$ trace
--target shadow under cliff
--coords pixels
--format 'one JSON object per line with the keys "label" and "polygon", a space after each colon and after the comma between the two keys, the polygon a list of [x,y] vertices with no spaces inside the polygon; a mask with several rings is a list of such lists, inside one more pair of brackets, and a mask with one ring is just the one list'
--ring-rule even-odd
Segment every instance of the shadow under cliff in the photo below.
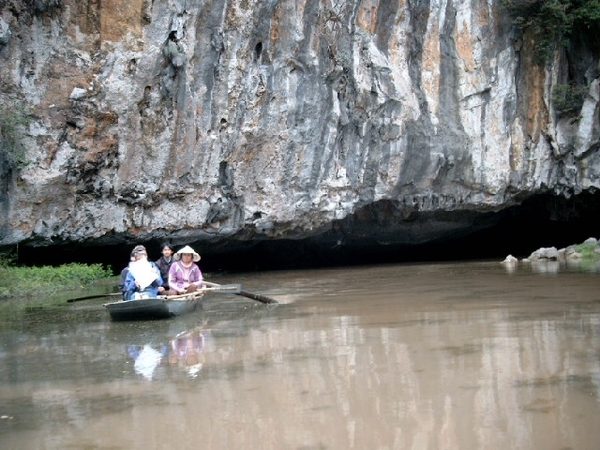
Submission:
{"label": "shadow under cliff", "polygon": [[[592,193],[587,192],[568,199],[547,194],[528,199],[520,204],[498,212],[456,211],[429,213],[412,213],[409,217],[403,216],[388,202],[382,202],[368,207],[345,219],[335,223],[321,234],[304,239],[266,240],[234,240],[212,244],[186,241],[202,254],[201,266],[204,272],[273,270],[403,262],[444,261],[474,259],[504,259],[508,254],[521,258],[541,247],[555,247],[560,248],[579,243],[590,237],[600,238],[600,192]],[[127,262],[130,249],[141,242],[132,242],[128,245],[95,245],[91,243],[49,247],[19,246],[18,262],[22,264],[54,265],[72,262],[103,263],[118,273]],[[161,240],[142,242],[148,248],[151,260],[160,257]]]}

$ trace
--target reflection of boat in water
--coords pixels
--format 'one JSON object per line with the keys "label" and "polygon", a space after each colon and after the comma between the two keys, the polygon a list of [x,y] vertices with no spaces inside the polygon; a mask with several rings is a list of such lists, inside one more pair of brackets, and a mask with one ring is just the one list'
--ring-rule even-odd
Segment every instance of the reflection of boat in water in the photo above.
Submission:
{"label": "reflection of boat in water", "polygon": [[196,378],[203,366],[203,353],[205,346],[205,334],[200,330],[193,330],[191,331],[182,333],[176,336],[170,343],[170,350],[168,359],[170,364],[176,364],[184,367],[189,376]]}
{"label": "reflection of boat in water", "polygon": [[141,345],[137,344],[130,344],[126,346],[127,355],[135,361],[133,366],[135,373],[142,376],[148,380],[152,380],[156,374],[156,370],[162,365],[164,368],[167,361],[170,367],[175,367],[183,370],[189,377],[196,378],[203,366],[204,358],[203,353],[205,349],[205,333],[201,328],[196,330],[181,332],[167,344],[154,342]]}
{"label": "reflection of boat in water", "polygon": [[129,345],[127,348],[128,353],[134,360],[134,371],[138,374],[149,380],[153,378],[155,369],[161,362],[168,352],[167,346],[163,344],[157,348],[151,345],[148,344],[144,345]]}
{"label": "reflection of boat in water", "polygon": [[174,296],[161,296],[154,298],[147,298],[125,301],[119,301],[103,304],[108,309],[111,319],[116,321],[135,320],[163,319],[186,314],[195,310],[203,296],[203,291]]}

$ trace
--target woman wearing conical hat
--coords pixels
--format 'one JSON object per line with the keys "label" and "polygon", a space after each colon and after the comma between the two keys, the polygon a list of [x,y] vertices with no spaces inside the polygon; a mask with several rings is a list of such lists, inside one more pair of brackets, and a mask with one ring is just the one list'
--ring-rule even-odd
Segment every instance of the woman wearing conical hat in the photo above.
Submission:
{"label": "woman wearing conical hat", "polygon": [[202,287],[203,283],[203,279],[201,271],[199,267],[196,263],[201,259],[200,255],[191,248],[188,244],[175,253],[173,257],[174,261],[169,270],[169,280],[168,282],[170,289],[166,295],[178,295],[193,292]]}

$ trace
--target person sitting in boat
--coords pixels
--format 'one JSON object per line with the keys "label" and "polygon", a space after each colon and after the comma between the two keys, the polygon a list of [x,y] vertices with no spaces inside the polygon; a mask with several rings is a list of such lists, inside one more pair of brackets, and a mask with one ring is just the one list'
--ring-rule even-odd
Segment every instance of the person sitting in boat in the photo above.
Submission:
{"label": "person sitting in boat", "polygon": [[140,298],[155,298],[158,293],[158,289],[163,283],[160,271],[156,264],[148,260],[147,252],[144,246],[138,245],[133,249],[132,254],[134,261],[130,262],[125,282],[126,293],[125,300],[132,300]]}
{"label": "person sitting in boat", "polygon": [[172,265],[173,261],[174,248],[168,243],[162,244],[161,253],[161,257],[157,260],[155,262],[161,273],[161,276],[163,280],[163,284],[159,286],[158,291],[160,294],[164,294],[169,291],[168,278],[170,266]]}
{"label": "person sitting in boat", "polygon": [[167,295],[177,295],[184,294],[196,291],[203,286],[203,277],[200,268],[196,263],[201,259],[200,255],[191,248],[188,244],[174,254],[174,261],[170,268],[168,282],[170,289]]}

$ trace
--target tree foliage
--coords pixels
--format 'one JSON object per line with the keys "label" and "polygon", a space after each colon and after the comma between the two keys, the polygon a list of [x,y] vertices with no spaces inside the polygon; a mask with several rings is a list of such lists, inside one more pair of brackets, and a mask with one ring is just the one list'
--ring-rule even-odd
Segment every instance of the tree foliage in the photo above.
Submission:
{"label": "tree foliage", "polygon": [[555,110],[559,117],[572,117],[577,116],[582,107],[587,89],[582,86],[578,86],[574,84],[559,84],[554,87],[552,94],[552,100]]}
{"label": "tree foliage", "polygon": [[503,4],[511,15],[515,24],[523,31],[531,31],[536,41],[536,48],[540,62],[547,61],[556,45],[563,45],[567,44],[574,31],[578,29],[590,28],[596,26],[600,23],[600,0],[503,0]]}

